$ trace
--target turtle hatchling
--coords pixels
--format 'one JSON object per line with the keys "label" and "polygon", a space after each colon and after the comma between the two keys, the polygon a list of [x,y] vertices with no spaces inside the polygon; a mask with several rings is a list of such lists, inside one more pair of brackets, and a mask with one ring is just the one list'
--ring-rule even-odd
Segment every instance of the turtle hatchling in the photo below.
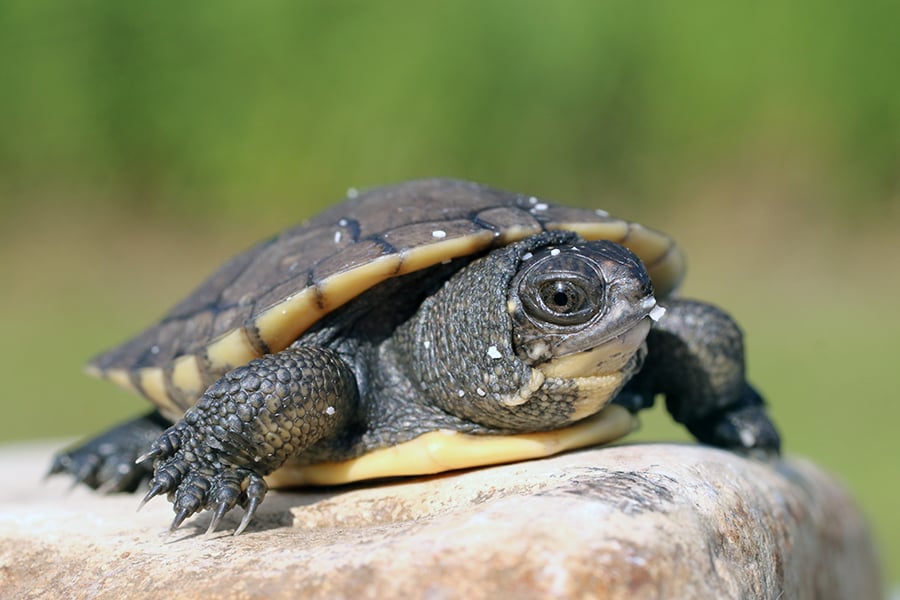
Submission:
{"label": "turtle hatchling", "polygon": [[759,395],[745,378],[742,332],[725,312],[709,304],[676,297],[684,271],[683,253],[667,235],[599,211],[566,207],[545,200],[461,181],[432,178],[357,193],[315,217],[257,245],[222,266],[159,321],[133,339],[93,359],[87,370],[151,400],[155,410],[56,456],[52,468],[102,491],[133,491],[149,476],[145,501],[164,493],[174,505],[173,531],[194,513],[211,510],[210,532],[236,504],[245,510],[235,534],[245,529],[271,486],[332,485],[361,480],[424,474],[536,458],[617,439],[633,429],[634,414],[662,395],[670,414],[702,443],[762,455],[777,455],[781,441]]}

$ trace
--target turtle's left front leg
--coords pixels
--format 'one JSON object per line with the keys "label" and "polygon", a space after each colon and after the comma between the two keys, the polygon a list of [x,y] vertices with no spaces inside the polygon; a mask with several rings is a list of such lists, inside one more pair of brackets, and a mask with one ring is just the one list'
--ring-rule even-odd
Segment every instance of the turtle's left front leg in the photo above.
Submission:
{"label": "turtle's left front leg", "polygon": [[780,450],[780,436],[766,411],[763,399],[745,379],[743,335],[736,323],[728,314],[712,305],[696,301],[676,299],[662,303],[667,311],[654,326],[647,338],[648,352],[643,368],[620,394],[616,401],[633,411],[652,405],[656,394],[663,394],[669,411],[675,420],[685,425],[699,441],[720,447],[752,453],[777,454]]}
{"label": "turtle's left front leg", "polygon": [[144,502],[159,494],[168,493],[176,515],[171,527],[173,531],[189,516],[203,509],[215,510],[209,531],[215,530],[224,514],[238,503],[245,507],[244,517],[235,534],[243,532],[268,490],[263,477],[314,444],[344,431],[356,411],[357,391],[354,374],[339,356],[330,350],[316,347],[292,347],[280,352],[257,359],[228,373],[212,385],[182,419],[163,433],[140,460],[155,459],[154,475]]}

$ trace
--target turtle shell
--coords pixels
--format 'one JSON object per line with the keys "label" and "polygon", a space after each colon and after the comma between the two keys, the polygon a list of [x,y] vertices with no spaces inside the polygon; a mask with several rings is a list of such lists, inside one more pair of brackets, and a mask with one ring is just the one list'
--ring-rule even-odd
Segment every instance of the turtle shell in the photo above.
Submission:
{"label": "turtle shell", "polygon": [[169,418],[176,419],[221,375],[260,356],[282,350],[325,315],[387,279],[433,266],[457,257],[472,256],[546,230],[572,230],[588,240],[608,239],[628,247],[642,259],[651,277],[658,297],[669,295],[678,286],[684,271],[683,254],[667,235],[609,215],[605,212],[560,206],[532,196],[511,193],[468,182],[440,179],[409,182],[356,194],[315,217],[257,245],[226,263],[158,322],[129,341],[92,360],[87,371],[147,396]]}

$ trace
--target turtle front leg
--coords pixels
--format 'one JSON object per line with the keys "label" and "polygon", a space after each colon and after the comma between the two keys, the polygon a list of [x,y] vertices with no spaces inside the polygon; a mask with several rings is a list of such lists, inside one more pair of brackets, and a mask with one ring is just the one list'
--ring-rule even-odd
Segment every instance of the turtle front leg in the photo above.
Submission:
{"label": "turtle front leg", "polygon": [[664,394],[669,412],[677,422],[684,424],[699,441],[720,447],[752,453],[775,454],[780,453],[780,438],[776,428],[766,412],[763,399],[745,379],[743,336],[738,326],[730,316],[715,306],[697,301],[676,299],[663,303],[666,312],[647,337],[648,354],[642,369],[623,391],[617,401],[634,411],[651,405],[656,394]]}
{"label": "turtle front leg", "polygon": [[240,503],[246,510],[236,535],[246,527],[268,490],[263,477],[319,441],[332,437],[345,429],[357,407],[357,390],[354,375],[347,365],[332,351],[315,347],[292,347],[280,352],[257,359],[228,373],[212,385],[180,421],[165,431],[139,460],[155,459],[154,475],[142,504],[158,494],[168,493],[176,515],[170,530],[176,529],[189,516],[203,509],[215,510],[208,531],[215,530],[224,514]]}

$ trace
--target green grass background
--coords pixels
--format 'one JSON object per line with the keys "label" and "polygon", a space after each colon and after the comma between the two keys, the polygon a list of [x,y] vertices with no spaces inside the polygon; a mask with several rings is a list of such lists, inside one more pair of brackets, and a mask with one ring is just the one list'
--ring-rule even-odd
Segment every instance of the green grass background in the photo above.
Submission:
{"label": "green grass background", "polygon": [[[805,0],[734,5],[706,0],[691,3],[610,1],[388,2],[155,2],[6,0],[0,11],[0,441],[84,435],[146,409],[141,401],[80,373],[84,360],[150,323],[227,256],[341,198],[346,190],[436,174],[465,178],[584,206],[601,207],[674,234],[691,259],[685,293],[727,306],[747,331],[750,376],[769,398],[789,454],[808,456],[846,482],[873,523],[890,581],[900,581],[898,403],[900,227],[900,3],[873,0],[857,3]],[[639,439],[687,439],[657,410],[648,415]]]}

